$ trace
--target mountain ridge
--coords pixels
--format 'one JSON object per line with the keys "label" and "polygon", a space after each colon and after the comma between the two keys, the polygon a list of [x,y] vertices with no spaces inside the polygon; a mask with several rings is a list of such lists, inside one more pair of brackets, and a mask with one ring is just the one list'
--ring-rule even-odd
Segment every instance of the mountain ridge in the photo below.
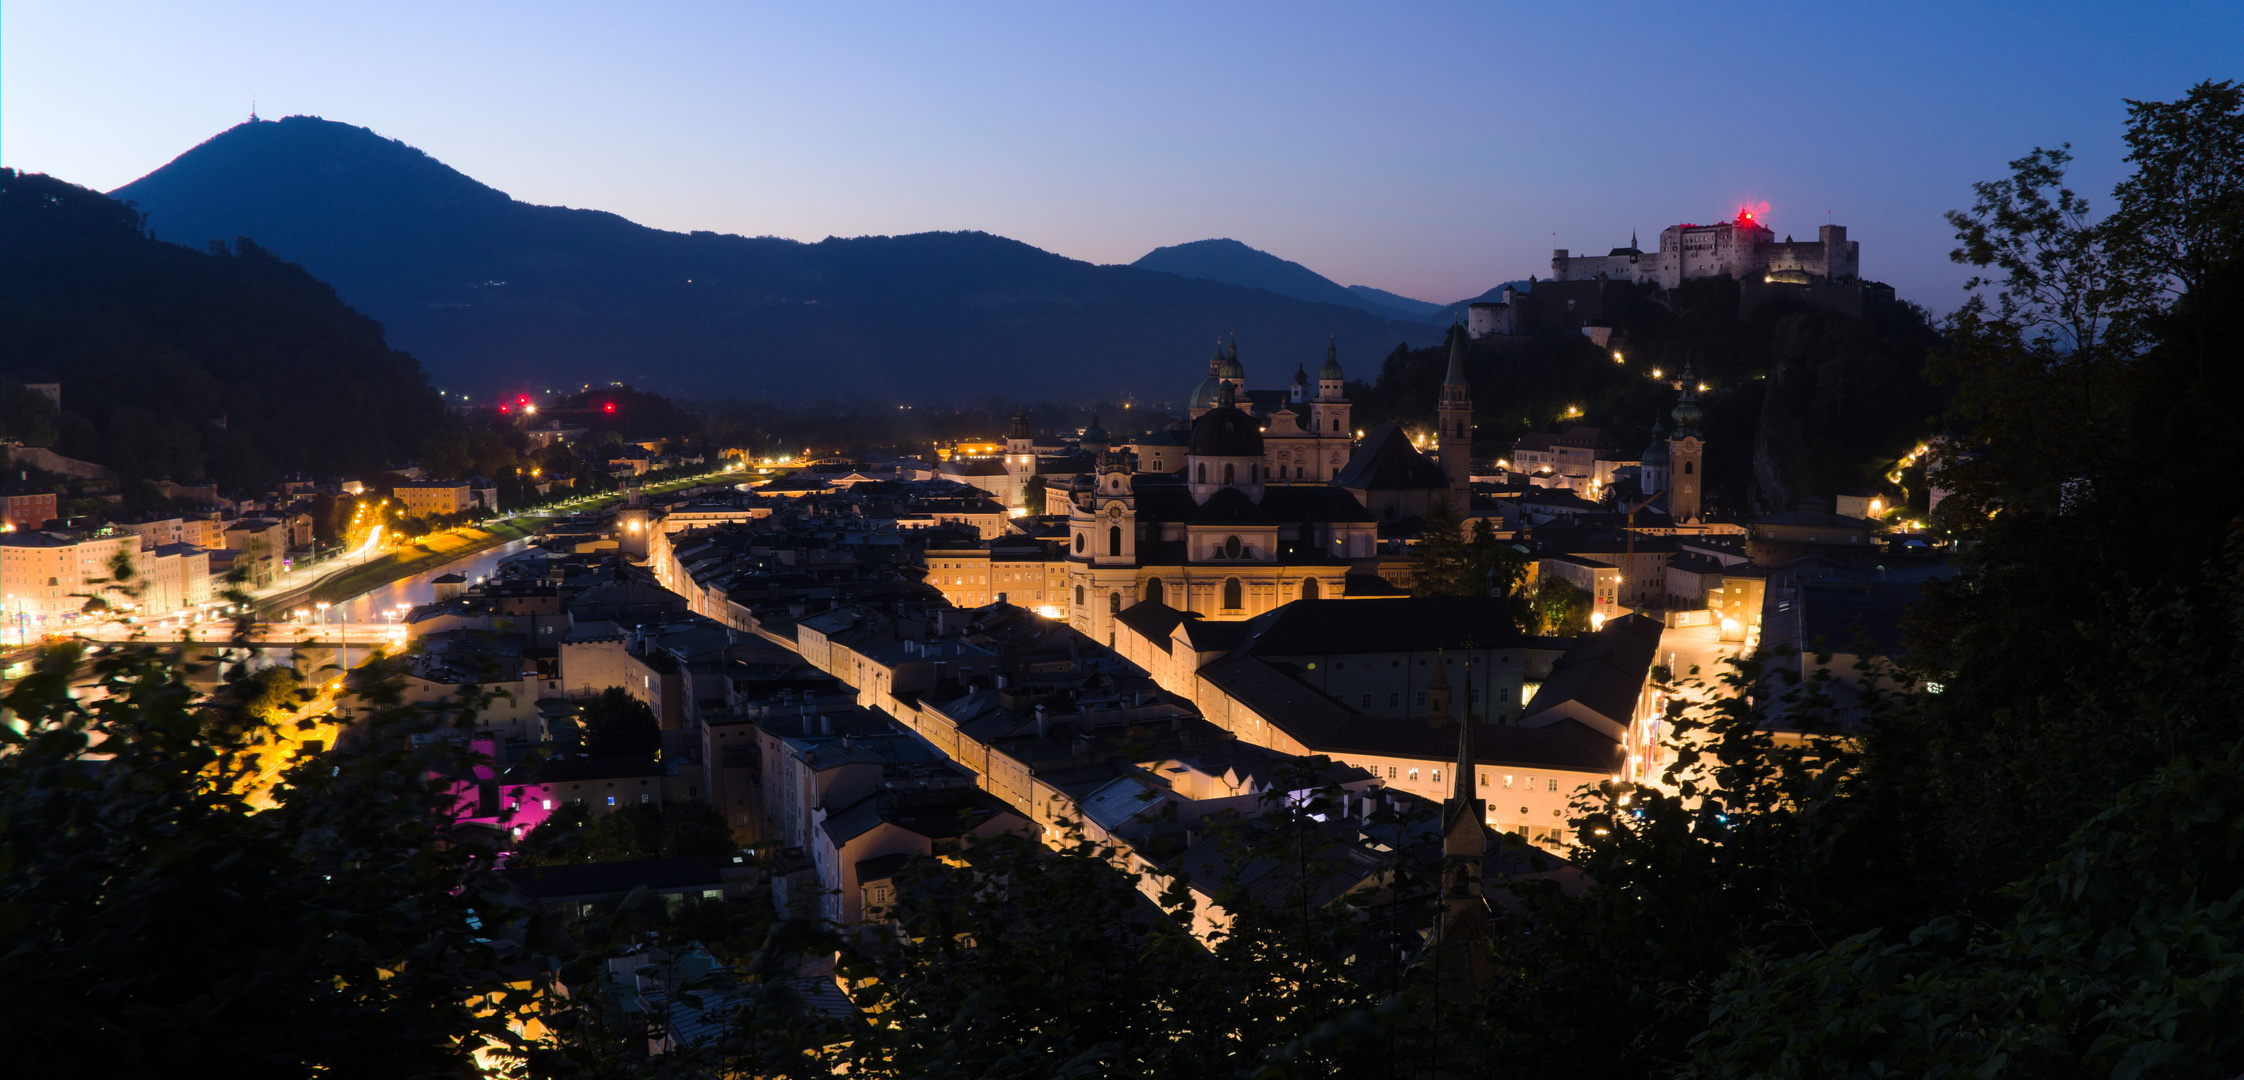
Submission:
{"label": "mountain ridge", "polygon": [[1400,343],[1427,344],[1439,330],[1351,303],[1315,303],[1273,292],[1138,268],[1094,265],[983,232],[798,240],[650,229],[608,212],[521,203],[395,138],[310,116],[235,125],[111,194],[142,210],[154,235],[191,246],[243,236],[310,271],[384,326],[394,344],[417,355],[441,387],[482,390],[625,380],[680,395],[795,398],[884,394],[900,401],[1104,393],[1181,400],[1198,378],[1209,338],[1236,329],[1249,370],[1282,370],[1321,357],[1328,335],[1339,342],[1344,362],[1368,365]]}
{"label": "mountain ridge", "polygon": [[[1229,238],[1213,238],[1157,248],[1129,264],[1134,267],[1263,290],[1312,302],[1356,307],[1395,321],[1423,321],[1424,314],[1402,306],[1388,304],[1366,294],[1366,287],[1344,287],[1302,265]],[[1396,296],[1407,304],[1423,303]],[[1428,311],[1438,306],[1426,304]]]}

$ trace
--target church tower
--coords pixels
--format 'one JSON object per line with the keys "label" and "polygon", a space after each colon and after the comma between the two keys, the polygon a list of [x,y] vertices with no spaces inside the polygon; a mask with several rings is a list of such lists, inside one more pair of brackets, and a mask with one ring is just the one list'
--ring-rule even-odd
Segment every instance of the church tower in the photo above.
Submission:
{"label": "church tower", "polygon": [[1351,440],[1350,417],[1350,405],[1345,396],[1343,370],[1337,360],[1336,344],[1328,342],[1328,353],[1319,373],[1317,395],[1312,405],[1313,429],[1321,437]]}
{"label": "church tower", "polygon": [[1672,488],[1669,476],[1669,452],[1665,422],[1656,418],[1650,441],[1640,458],[1638,488],[1641,496],[1648,498],[1665,494]]}
{"label": "church tower", "polygon": [[[1024,408],[1016,411],[1007,441],[1004,462],[1009,481],[1008,507],[1024,507],[1027,484],[1037,467],[1037,457],[1026,412]],[[1026,508],[1030,514],[1042,514],[1043,506]]]}
{"label": "church tower", "polygon": [[1470,711],[1452,717],[1445,657],[1437,656],[1429,689],[1429,722],[1438,727],[1453,722],[1457,727],[1457,754],[1454,762],[1450,796],[1444,801],[1442,823],[1443,843],[1442,906],[1437,927],[1436,971],[1447,980],[1482,985],[1493,972],[1487,929],[1487,909],[1482,890],[1483,866],[1487,848],[1486,803],[1477,793],[1477,773]]}
{"label": "church tower", "polygon": [[1453,324],[1449,337],[1450,352],[1448,370],[1441,389],[1437,407],[1437,447],[1438,461],[1449,482],[1452,498],[1460,515],[1469,513],[1472,424],[1470,391],[1464,373],[1464,327]]}
{"label": "church tower", "polygon": [[1698,521],[1703,512],[1703,437],[1700,427],[1704,417],[1697,403],[1698,392],[1693,366],[1687,363],[1681,379],[1681,391],[1678,403],[1671,414],[1674,427],[1669,437],[1668,479],[1671,488],[1667,501],[1669,515],[1677,523]]}

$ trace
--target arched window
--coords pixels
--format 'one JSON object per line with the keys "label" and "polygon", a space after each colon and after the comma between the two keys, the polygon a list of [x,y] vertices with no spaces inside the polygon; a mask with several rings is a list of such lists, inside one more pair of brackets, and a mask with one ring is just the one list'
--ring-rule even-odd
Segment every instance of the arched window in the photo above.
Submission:
{"label": "arched window", "polygon": [[1294,467],[1294,475],[1296,478],[1300,478],[1304,475],[1303,466],[1296,464]]}
{"label": "arched window", "polygon": [[1237,610],[1243,608],[1243,587],[1239,578],[1227,578],[1223,587],[1223,595],[1222,602],[1225,610]]}
{"label": "arched window", "polygon": [[1208,479],[1208,472],[1206,463],[1200,463],[1197,467],[1197,482],[1203,484],[1207,483]]}
{"label": "arched window", "polygon": [[1240,559],[1243,548],[1239,536],[1228,536],[1222,547],[1223,556],[1230,559]]}
{"label": "arched window", "polygon": [[1111,592],[1109,599],[1109,606],[1110,614],[1117,614],[1121,610],[1122,604],[1122,598],[1119,592]]}
{"label": "arched window", "polygon": [[1330,427],[1332,431],[1336,433],[1341,430],[1341,421],[1337,418],[1332,418]]}
{"label": "arched window", "polygon": [[1086,601],[1085,587],[1079,584],[1074,587],[1074,603],[1078,606],[1084,605]]}
{"label": "arched window", "polygon": [[1158,578],[1152,578],[1147,580],[1144,588],[1146,600],[1153,603],[1165,603],[1165,587],[1163,581]]}
{"label": "arched window", "polygon": [[1257,482],[1259,477],[1259,467],[1258,463],[1250,463],[1249,468],[1249,483]]}
{"label": "arched window", "polygon": [[1110,556],[1121,556],[1123,552],[1123,537],[1121,528],[1117,526],[1110,526],[1108,534]]}
{"label": "arched window", "polygon": [[1303,580],[1301,591],[1301,600],[1315,600],[1321,597],[1319,582],[1313,578]]}
{"label": "arched window", "polygon": [[1086,548],[1086,539],[1083,533],[1078,532],[1074,538],[1074,549],[1076,553],[1083,553]]}
{"label": "arched window", "polygon": [[1683,471],[1685,475],[1692,475],[1694,472],[1695,462],[1686,460]]}
{"label": "arched window", "polygon": [[1231,463],[1225,463],[1223,466],[1223,480],[1224,484],[1229,485],[1235,483],[1235,465]]}

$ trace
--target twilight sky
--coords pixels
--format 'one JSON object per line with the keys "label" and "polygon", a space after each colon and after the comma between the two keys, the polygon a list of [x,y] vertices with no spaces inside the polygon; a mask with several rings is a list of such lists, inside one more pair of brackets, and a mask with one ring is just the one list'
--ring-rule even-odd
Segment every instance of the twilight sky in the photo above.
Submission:
{"label": "twilight sky", "polygon": [[10,0],[0,8],[0,162],[106,190],[125,184],[245,116],[254,91],[261,115],[311,114],[374,128],[524,201],[606,209],[652,226],[798,238],[979,228],[1094,262],[1129,262],[1155,246],[1228,235],[1337,279],[1444,303],[1548,267],[1549,248],[1604,249],[1681,221],[1715,221],[1751,200],[1778,234],[1811,235],[1829,216],[1862,243],[1863,272],[1940,311],[1952,307],[1960,280],[1939,215],[2036,144],[2074,143],[2078,186],[2103,207],[2121,170],[2123,98],[2174,98],[2199,79],[2244,77],[2244,3],[1589,4],[944,4],[540,3],[222,4]]}

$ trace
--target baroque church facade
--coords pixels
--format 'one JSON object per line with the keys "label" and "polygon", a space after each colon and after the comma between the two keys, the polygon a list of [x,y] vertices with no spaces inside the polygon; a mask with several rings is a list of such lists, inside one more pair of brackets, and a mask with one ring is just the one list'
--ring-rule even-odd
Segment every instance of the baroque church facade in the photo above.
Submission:
{"label": "baroque church facade", "polygon": [[[1115,447],[1096,425],[1085,432],[1076,455],[1096,464],[1069,477],[1048,475],[1025,416],[1016,417],[1006,443],[1004,500],[1019,507],[1032,476],[1046,475],[1046,495],[1041,520],[1022,528],[1055,548],[1046,558],[1065,568],[1065,618],[1097,641],[1112,641],[1118,613],[1147,600],[1216,620],[1248,620],[1297,599],[1345,598],[1351,571],[1380,557],[1380,528],[1422,513],[1432,498],[1469,495],[1471,403],[1462,368],[1463,330],[1454,329],[1449,371],[1436,406],[1436,456],[1419,451],[1396,425],[1381,425],[1360,440],[1354,431],[1343,371],[1332,345],[1314,379],[1302,364],[1282,391],[1249,391],[1235,341],[1218,351],[1188,401],[1186,427]],[[1058,520],[1064,515],[1064,539],[1053,545]]]}
{"label": "baroque church facade", "polygon": [[[1391,471],[1424,485],[1429,474],[1441,476],[1438,486],[1469,497],[1471,403],[1462,368],[1463,333],[1452,331],[1450,367],[1437,411],[1441,434],[1438,464],[1394,436],[1357,445],[1342,370],[1332,345],[1313,383],[1304,365],[1281,394],[1250,394],[1234,343],[1211,362],[1210,373],[1193,393],[1181,469],[1168,473],[1143,472],[1130,454],[1105,454],[1095,478],[1078,478],[1069,496],[1068,551],[1071,625],[1100,641],[1111,641],[1116,614],[1148,599],[1214,620],[1246,620],[1295,600],[1345,597],[1350,569],[1378,557],[1380,523],[1395,520],[1391,491],[1343,484],[1344,475]],[[1399,454],[1414,458],[1398,470],[1368,470],[1365,463]]]}

